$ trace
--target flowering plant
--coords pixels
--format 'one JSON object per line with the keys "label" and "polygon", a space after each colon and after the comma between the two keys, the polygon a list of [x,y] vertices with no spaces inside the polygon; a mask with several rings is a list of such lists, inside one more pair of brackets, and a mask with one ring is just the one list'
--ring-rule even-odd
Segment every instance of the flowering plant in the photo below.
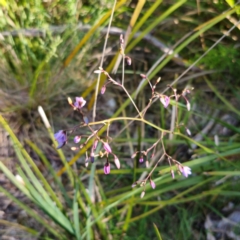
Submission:
{"label": "flowering plant", "polygon": [[[147,112],[158,99],[164,108],[168,108],[175,102],[177,114],[178,104],[181,98],[185,101],[187,110],[190,111],[191,106],[187,96],[191,91],[191,89],[184,89],[179,95],[176,89],[170,85],[166,86],[172,91],[172,94],[162,94],[157,91],[157,85],[161,80],[159,77],[154,84],[150,80],[144,73],[140,75],[144,81],[147,81],[151,89],[151,97],[146,107],[142,110],[140,110],[135,102],[126,88],[123,79],[121,83],[113,79],[108,72],[101,67],[93,72],[97,74],[104,74],[107,78],[107,80],[100,90],[101,94],[105,94],[108,86],[113,85],[122,89],[128,97],[135,109],[138,117],[132,118],[127,118],[109,119],[98,122],[90,122],[81,109],[86,105],[86,100],[82,97],[76,97],[74,104],[69,97],[68,101],[73,110],[78,111],[82,117],[82,122],[79,127],[87,127],[90,131],[90,135],[87,136],[85,141],[81,144],[82,135],[74,135],[74,143],[79,144],[79,148],[75,146],[70,149],[75,150],[85,147],[89,142],[93,142],[89,154],[87,149],[86,151],[86,156],[85,165],[87,166],[89,162],[93,163],[96,157],[100,157],[106,160],[102,171],[106,174],[110,174],[111,168],[111,156],[113,157],[113,161],[118,169],[120,168],[120,162],[118,156],[113,151],[110,145],[111,143],[111,139],[109,135],[109,126],[114,121],[125,119],[147,123],[156,128],[158,127],[148,122],[145,118]],[[158,128],[161,133],[160,138],[146,150],[137,150],[132,154],[131,158],[139,157],[139,162],[141,163],[145,162],[147,168],[149,166],[149,162],[155,155],[156,148],[160,143],[163,153],[145,179],[140,181],[136,181],[133,186],[139,185],[144,187],[141,197],[145,196],[145,186],[148,181],[154,190],[157,187],[152,179],[152,175],[159,163],[165,159],[169,162],[171,178],[175,178],[175,171],[182,175],[187,178],[191,173],[191,169],[187,166],[183,166],[180,162],[173,158],[165,151],[164,138],[166,134],[172,134],[174,129],[172,131]],[[60,130],[54,135],[55,139],[58,143],[58,148],[63,147],[67,142],[67,134],[68,130]],[[124,41],[122,35],[120,37],[120,52],[129,65],[131,65],[131,58],[125,55],[123,45]],[[175,125],[175,129],[179,130],[184,127],[188,135],[192,135],[190,131],[184,124],[180,124],[176,113]],[[101,129],[107,125],[107,134],[106,138],[102,138],[99,133]],[[77,128],[76,126],[73,132],[72,128],[68,133],[73,133]],[[147,156],[150,152],[152,157]],[[101,126],[96,128],[99,124]],[[173,166],[175,166],[175,170],[174,170]]]}

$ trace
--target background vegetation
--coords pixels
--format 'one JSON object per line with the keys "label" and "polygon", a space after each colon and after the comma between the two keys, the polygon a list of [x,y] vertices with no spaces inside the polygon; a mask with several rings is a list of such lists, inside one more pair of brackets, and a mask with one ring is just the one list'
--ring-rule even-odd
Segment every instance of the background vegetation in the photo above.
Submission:
{"label": "background vegetation", "polygon": [[[106,50],[102,51],[114,2],[106,0],[96,1],[57,0],[53,1],[0,0],[0,124],[0,182],[0,219],[1,239],[70,239],[238,239],[240,234],[239,206],[240,160],[239,129],[240,116],[239,41],[240,37],[239,2],[221,0],[209,1],[186,0],[170,1],[153,0],[145,1],[117,1],[109,34]],[[132,189],[132,184],[146,175],[162,153],[162,148],[158,147],[148,169],[136,159],[131,158],[134,151],[148,149],[160,136],[160,132],[143,123],[135,123],[126,128],[128,121],[113,122],[110,129],[111,146],[121,162],[121,169],[111,168],[111,175],[104,175],[103,170],[105,159],[97,158],[95,163],[85,167],[85,151],[71,151],[74,136],[69,136],[68,144],[61,150],[56,149],[53,133],[61,129],[67,129],[77,125],[82,118],[68,106],[67,97],[83,96],[88,102],[84,112],[91,120],[97,76],[94,72],[101,65],[101,57],[104,52],[103,68],[116,80],[121,79],[123,70],[121,66],[113,72],[119,49],[119,36],[126,33],[127,29],[131,29],[125,52],[132,60],[132,66],[125,66],[125,86],[132,95],[138,107],[143,110],[151,96],[151,90],[139,74],[147,74],[153,83],[161,76],[161,80],[157,87],[158,92],[164,93],[169,83],[179,90],[194,87],[190,95],[191,111],[187,112],[184,101],[179,103],[178,119],[190,129],[192,136],[187,138],[185,130],[181,129],[182,134],[176,134],[165,137],[165,145],[168,155],[192,168],[192,175],[185,179],[181,176],[172,179],[167,161],[159,164],[152,177],[156,185],[155,190],[147,183],[145,198],[139,198],[143,189],[139,186]],[[133,118],[136,113],[127,96],[117,86],[108,86],[105,94],[98,97],[96,121],[120,116]],[[144,118],[161,128],[173,129],[175,101],[171,101],[171,106],[164,110],[162,103],[155,103]],[[39,106],[44,109],[51,126],[46,129],[38,112]],[[101,76],[100,87],[106,80],[105,76]],[[24,182],[19,181],[16,175],[20,175]]]}

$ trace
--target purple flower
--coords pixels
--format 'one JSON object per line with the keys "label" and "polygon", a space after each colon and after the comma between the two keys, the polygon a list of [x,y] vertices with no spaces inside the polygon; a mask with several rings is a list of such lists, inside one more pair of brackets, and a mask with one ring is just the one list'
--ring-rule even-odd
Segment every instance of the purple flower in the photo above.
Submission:
{"label": "purple flower", "polygon": [[86,101],[81,97],[77,97],[75,98],[74,107],[77,109],[81,109],[86,103]]}
{"label": "purple flower", "polygon": [[165,95],[161,95],[163,96],[160,96],[160,100],[162,104],[163,104],[165,108],[167,108],[170,102],[170,97],[169,97]]}
{"label": "purple flower", "polygon": [[153,180],[150,179],[150,184],[153,190],[154,189],[155,189],[156,186]]}
{"label": "purple flower", "polygon": [[191,172],[191,168],[190,168],[187,166],[181,166],[179,165],[178,167],[180,172],[181,172],[183,176],[187,178],[188,176],[192,174]]}
{"label": "purple flower", "polygon": [[111,153],[112,152],[111,148],[107,142],[103,142],[103,146],[105,150],[107,153]]}
{"label": "purple flower", "polygon": [[62,147],[66,144],[67,140],[67,135],[66,131],[62,130],[60,130],[60,131],[54,134],[54,137],[57,142],[58,142],[58,146],[57,149],[61,148]]}
{"label": "purple flower", "polygon": [[110,164],[107,162],[104,166],[104,172],[105,174],[109,174],[110,172]]}
{"label": "purple flower", "polygon": [[142,155],[139,160],[139,161],[141,164],[144,160]]}
{"label": "purple flower", "polygon": [[74,142],[77,143],[79,143],[81,139],[81,136],[75,136],[74,138]]}

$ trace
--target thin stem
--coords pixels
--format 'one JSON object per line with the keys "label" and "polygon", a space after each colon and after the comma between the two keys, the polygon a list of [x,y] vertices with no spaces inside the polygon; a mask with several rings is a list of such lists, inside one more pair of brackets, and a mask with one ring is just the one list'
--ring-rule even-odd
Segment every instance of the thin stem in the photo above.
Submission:
{"label": "thin stem", "polygon": [[142,119],[142,114],[139,110],[132,98],[130,94],[128,92],[123,85],[120,85],[125,92],[132,103],[137,111],[141,119]]}
{"label": "thin stem", "polygon": [[[111,24],[113,19],[113,15],[114,13],[117,0],[115,0],[113,6],[110,18],[108,27],[105,39],[103,50],[102,59],[101,57],[100,67],[104,66],[103,65],[103,62],[105,55],[106,48],[109,35]],[[93,121],[95,121],[96,114],[97,98],[99,90],[100,78],[101,75],[99,73],[96,86],[95,97],[95,99],[93,109]]]}
{"label": "thin stem", "polygon": [[124,81],[125,67],[125,54],[123,54],[122,57],[122,86],[124,86]]}
{"label": "thin stem", "polygon": [[[88,123],[88,126],[90,126],[102,124],[110,123],[114,121],[127,120],[143,122],[148,125],[162,132],[168,133],[172,133],[172,131],[166,130],[165,129],[161,128],[154,124],[142,118],[126,117],[117,117],[119,118],[114,118],[102,120],[101,121],[93,122]],[[80,126],[87,126],[87,124],[83,125]]]}

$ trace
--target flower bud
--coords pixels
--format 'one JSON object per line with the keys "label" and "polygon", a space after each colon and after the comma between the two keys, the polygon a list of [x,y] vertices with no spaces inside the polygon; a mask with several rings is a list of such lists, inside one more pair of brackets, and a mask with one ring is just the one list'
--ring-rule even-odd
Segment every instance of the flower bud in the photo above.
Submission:
{"label": "flower bud", "polygon": [[145,191],[143,191],[140,196],[140,198],[143,198],[145,194]]}
{"label": "flower bud", "polygon": [[114,161],[117,168],[120,169],[120,162],[116,155],[114,155]]}
{"label": "flower bud", "polygon": [[153,190],[154,188],[155,190],[156,186],[153,180],[150,179],[150,184]]}
{"label": "flower bud", "polygon": [[107,153],[111,153],[112,152],[111,148],[107,142],[103,142],[103,146],[105,150]]}
{"label": "flower bud", "polygon": [[79,143],[81,139],[81,136],[75,136],[74,138],[74,142],[77,143]]}
{"label": "flower bud", "polygon": [[107,162],[104,166],[104,172],[105,174],[109,174],[110,172],[110,164]]}

